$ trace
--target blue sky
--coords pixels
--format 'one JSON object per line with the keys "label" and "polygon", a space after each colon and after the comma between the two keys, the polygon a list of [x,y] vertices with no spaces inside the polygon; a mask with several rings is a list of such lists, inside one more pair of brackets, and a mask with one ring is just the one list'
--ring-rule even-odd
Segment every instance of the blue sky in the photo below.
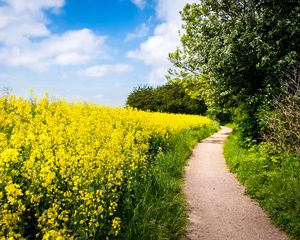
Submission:
{"label": "blue sky", "polygon": [[165,83],[165,76],[170,65],[167,55],[180,45],[178,33],[181,23],[179,12],[189,0],[48,0],[0,0],[0,87],[6,86],[12,89],[12,94],[28,97],[29,89],[33,89],[36,95],[42,96],[44,92],[48,92],[50,96],[58,98],[63,97],[69,101],[84,101],[113,106],[123,106],[129,93],[134,87],[145,84],[158,85]]}

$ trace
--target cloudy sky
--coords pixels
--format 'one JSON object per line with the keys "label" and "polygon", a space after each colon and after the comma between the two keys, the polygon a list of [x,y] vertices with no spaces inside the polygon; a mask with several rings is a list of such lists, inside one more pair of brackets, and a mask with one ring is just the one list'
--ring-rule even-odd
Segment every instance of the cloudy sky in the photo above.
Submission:
{"label": "cloudy sky", "polygon": [[168,53],[174,51],[179,44],[178,30],[181,24],[179,12],[189,0],[31,0],[0,0],[0,87],[10,87],[14,95],[29,96],[29,89],[33,89],[36,95],[40,96],[47,91],[51,97],[63,97],[69,101],[82,101],[93,102],[113,106],[123,106],[129,93],[134,87],[145,84],[156,85],[164,83],[167,70],[170,65],[168,58]]}

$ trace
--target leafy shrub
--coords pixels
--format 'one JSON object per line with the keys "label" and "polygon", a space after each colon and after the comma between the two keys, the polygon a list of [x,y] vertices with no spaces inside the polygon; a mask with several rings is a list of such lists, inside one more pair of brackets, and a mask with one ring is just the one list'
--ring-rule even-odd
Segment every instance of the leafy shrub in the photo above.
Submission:
{"label": "leafy shrub", "polygon": [[267,124],[267,130],[264,136],[267,141],[272,143],[280,152],[295,153],[300,157],[300,63],[298,62],[292,66],[284,79],[281,83],[281,95],[275,100],[274,105],[274,110],[269,114],[265,117]]}
{"label": "leafy shrub", "polygon": [[204,115],[207,109],[206,105],[202,99],[192,98],[185,90],[183,86],[177,83],[171,83],[155,88],[147,86],[135,88],[129,95],[126,104],[130,106],[138,109],[148,111],[175,113],[192,114],[197,114]]}

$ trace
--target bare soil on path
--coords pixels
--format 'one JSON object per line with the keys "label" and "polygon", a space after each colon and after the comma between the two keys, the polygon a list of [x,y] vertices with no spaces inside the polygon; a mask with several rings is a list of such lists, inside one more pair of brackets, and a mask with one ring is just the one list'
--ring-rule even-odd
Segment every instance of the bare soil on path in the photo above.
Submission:
{"label": "bare soil on path", "polygon": [[245,195],[245,190],[236,179],[234,175],[227,169],[223,155],[223,144],[232,129],[222,127],[221,131],[204,140],[196,146],[186,168],[185,179],[184,192],[187,198],[189,214],[189,223],[187,231],[182,240],[258,240],[285,240],[289,239],[286,234],[282,232],[272,224],[270,220],[257,203]]}

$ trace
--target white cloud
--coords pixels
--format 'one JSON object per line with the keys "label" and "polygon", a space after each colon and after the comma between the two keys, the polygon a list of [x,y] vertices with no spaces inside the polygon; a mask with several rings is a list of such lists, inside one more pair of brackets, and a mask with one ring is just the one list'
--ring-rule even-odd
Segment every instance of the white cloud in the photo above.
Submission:
{"label": "white cloud", "polygon": [[101,65],[98,65],[92,66],[78,72],[78,74],[83,76],[95,78],[100,78],[107,75],[111,75],[115,73],[117,73],[117,74],[130,72],[134,69],[133,68],[131,65],[123,64],[105,64]]}
{"label": "white cloud", "polygon": [[175,51],[177,46],[180,46],[180,40],[178,32],[180,28],[181,24],[181,17],[179,13],[187,3],[191,2],[191,0],[158,0],[156,10],[157,17],[163,21],[162,23],[157,25],[152,36],[150,36],[147,40],[140,44],[139,48],[128,52],[127,55],[128,57],[137,59],[142,61],[146,64],[153,67],[148,80],[151,83],[161,83],[166,81],[165,76],[169,67],[171,66],[168,57],[168,53]]}
{"label": "white cloud", "polygon": [[64,5],[64,0],[38,0],[40,1],[32,0],[25,0],[27,1],[21,0],[5,0],[3,1],[17,10],[20,11],[33,11],[42,9],[53,8],[58,8]]}
{"label": "white cloud", "polygon": [[100,56],[105,56],[105,37],[97,36],[89,29],[81,29],[83,30],[69,31],[59,35],[52,35],[38,42],[30,42],[22,46],[7,47],[0,49],[0,59],[7,62],[5,63],[12,66],[23,66],[39,70],[44,70],[53,65],[63,65],[84,64]]}
{"label": "white cloud", "polygon": [[97,94],[99,95],[96,95],[92,98],[99,99],[103,98],[103,95],[101,94]]}
{"label": "white cloud", "polygon": [[181,23],[181,17],[179,13],[187,3],[191,3],[193,1],[191,0],[158,0],[156,10],[157,17],[167,22],[171,22],[179,24]]}
{"label": "white cloud", "polygon": [[156,67],[152,69],[148,78],[148,82],[153,85],[158,85],[162,83],[164,80],[165,82],[165,77],[167,73],[167,71],[165,70],[167,70],[165,66],[161,66],[163,67]]}
{"label": "white cloud", "polygon": [[68,31],[60,34],[54,34],[46,27],[49,22],[45,14],[45,10],[56,12],[64,5],[64,0],[5,0],[4,4],[0,6],[0,59],[2,63],[12,66],[22,66],[38,70],[44,70],[49,68],[54,65],[64,65],[85,64],[97,58],[107,56],[106,52],[107,48],[105,44],[106,37],[97,35],[88,29],[81,29],[72,31]]}
{"label": "white cloud", "polygon": [[131,2],[141,9],[143,9],[146,5],[146,0],[131,0]]}
{"label": "white cloud", "polygon": [[138,39],[146,37],[149,33],[150,29],[148,25],[144,23],[143,24],[136,28],[136,30],[132,33],[127,34],[125,41],[131,41],[135,39]]}
{"label": "white cloud", "polygon": [[19,44],[23,44],[28,42],[30,38],[37,37],[45,37],[50,35],[50,33],[46,26],[47,22],[49,21],[44,14],[44,10],[48,9],[54,11],[59,8],[63,6],[65,0],[38,0],[40,1],[32,0],[5,0],[3,5],[0,8],[0,41],[7,45],[12,46]]}
{"label": "white cloud", "polygon": [[148,38],[145,42],[141,43],[138,49],[133,51],[129,51],[127,55],[132,58],[135,58],[143,61],[148,65],[152,65],[161,67],[162,66],[166,66],[169,64],[168,57],[168,53],[175,50],[179,44],[179,40],[178,31],[179,26],[171,22],[167,22],[160,24],[156,27],[154,31],[154,35]]}

